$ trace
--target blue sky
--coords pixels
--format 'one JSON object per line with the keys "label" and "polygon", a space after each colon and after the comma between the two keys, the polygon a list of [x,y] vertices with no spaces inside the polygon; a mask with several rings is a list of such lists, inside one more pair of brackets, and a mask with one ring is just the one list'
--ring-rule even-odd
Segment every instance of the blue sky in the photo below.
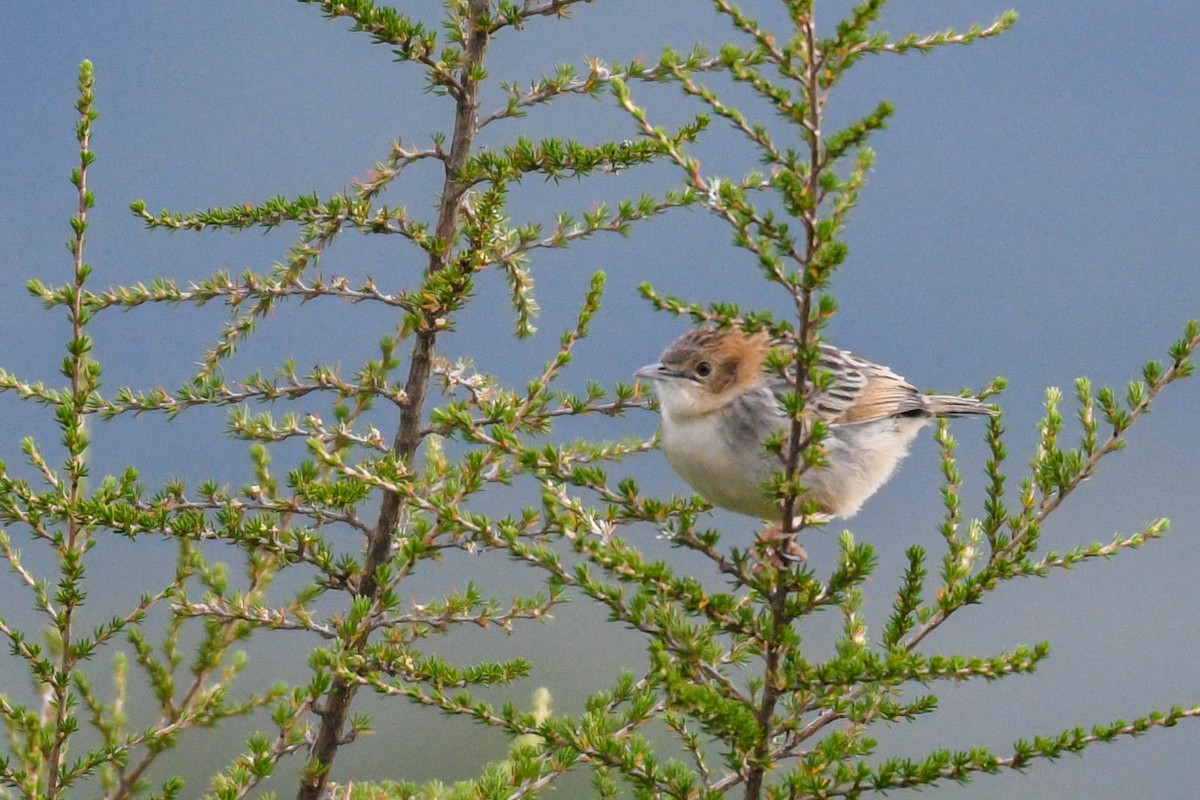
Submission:
{"label": "blue sky", "polygon": [[[831,100],[831,116],[844,121],[887,98],[897,109],[888,129],[873,140],[878,160],[846,233],[851,256],[833,287],[842,311],[829,328],[830,340],[890,365],[922,387],[952,390],[1003,375],[1013,485],[1033,450],[1044,390],[1087,374],[1098,384],[1124,384],[1148,357],[1161,357],[1189,318],[1200,316],[1199,166],[1194,113],[1200,106],[1200,19],[1192,3],[1040,0],[1023,6],[1014,31],[973,47],[865,61]],[[170,236],[145,232],[126,207],[140,197],[153,209],[189,210],[310,192],[334,194],[383,158],[393,137],[423,143],[447,122],[446,102],[421,92],[416,71],[300,3],[214,1],[20,4],[0,31],[0,62],[7,86],[0,109],[0,365],[25,376],[55,381],[66,329],[61,312],[46,313],[23,291],[26,279],[67,280],[75,72],[84,57],[96,64],[98,110],[92,185],[98,197],[87,253],[100,285],[266,267],[283,256],[291,232]],[[1173,519],[1168,539],[1111,562],[1010,586],[942,632],[930,648],[987,653],[1049,638],[1054,656],[1034,677],[947,690],[939,716],[883,735],[883,750],[918,754],[930,747],[978,742],[1004,749],[1014,739],[1200,701],[1200,630],[1188,610],[1200,604],[1194,570],[1200,559],[1200,500],[1196,491],[1200,382],[1175,386],[1117,454],[1045,530],[1047,546],[1058,550],[1136,530],[1160,515]],[[507,337],[512,315],[488,297],[503,285],[485,280],[446,351],[474,354],[480,367],[519,382],[550,356],[594,270],[610,276],[605,306],[568,382],[625,380],[685,327],[637,298],[638,282],[700,302],[723,298],[785,312],[786,299],[761,284],[753,260],[730,246],[728,230],[698,210],[674,213],[621,239],[601,239],[534,259],[544,335],[518,345]],[[521,37],[505,36],[494,45],[493,79],[525,82],[562,62],[652,57],[662,44],[718,43],[733,36],[700,0],[599,0],[565,23],[540,21]],[[1200,725],[1185,725],[1060,763],[975,783],[971,797],[1190,797],[1199,776]],[[178,385],[218,330],[225,310],[143,309],[98,320],[94,334],[109,386]],[[149,484],[173,475],[243,477],[241,447],[223,437],[221,413],[177,420],[125,420],[97,429],[97,473],[138,462]],[[880,549],[871,608],[882,613],[909,543],[936,547],[939,506],[936,448],[926,436],[898,476],[847,527]],[[288,355],[354,368],[390,325],[386,314],[291,307],[273,318],[230,369],[273,365]],[[669,168],[656,168],[578,184],[526,181],[514,194],[514,212],[534,220],[678,181]],[[489,134],[492,146],[517,135],[632,138],[634,124],[608,99],[570,99]],[[570,710],[572,676],[597,662],[595,651],[561,652],[563,631],[553,625],[525,637],[489,642],[478,658],[506,649],[549,653],[539,678]],[[931,3],[893,1],[881,27],[896,33],[986,22],[1011,6],[975,0]],[[446,746],[410,726],[436,723],[406,710],[395,723],[381,709],[375,746],[416,779]],[[402,286],[416,262],[390,244],[356,239],[341,243],[322,266],[326,273],[386,275]],[[57,438],[44,415],[0,395],[0,459],[15,464],[22,435]],[[956,422],[968,513],[979,513],[983,452],[979,426]],[[668,87],[634,87],[653,119],[669,124],[698,111]],[[656,454],[627,467],[647,488],[666,494],[685,490]],[[387,200],[428,215],[433,175],[418,171]],[[714,123],[712,139],[696,152],[714,169],[737,169],[732,136]],[[586,433],[616,436],[651,433],[655,419],[639,414]],[[13,581],[0,575],[0,614],[25,603]],[[142,568],[114,551],[105,568],[117,582]],[[807,546],[814,559],[833,555],[833,536]],[[580,603],[563,625],[601,618]],[[744,534],[746,522],[717,513],[714,523]],[[769,19],[775,4],[757,0],[742,6]],[[481,735],[437,720],[446,736]],[[360,755],[370,778],[389,775]],[[411,591],[436,593],[441,576]],[[923,797],[952,796],[954,787],[924,792]],[[636,659],[637,643],[622,642],[620,651]]]}

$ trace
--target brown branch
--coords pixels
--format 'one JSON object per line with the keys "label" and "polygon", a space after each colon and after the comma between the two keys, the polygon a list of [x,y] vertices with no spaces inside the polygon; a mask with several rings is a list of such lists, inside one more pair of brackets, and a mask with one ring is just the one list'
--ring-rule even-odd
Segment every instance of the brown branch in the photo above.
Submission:
{"label": "brown branch", "polygon": [[[489,31],[478,23],[488,14],[489,0],[470,0],[468,34],[461,70],[461,91],[455,93],[456,109],[451,146],[445,160],[445,176],[436,231],[442,250],[431,254],[428,270],[430,275],[446,268],[455,241],[462,199],[468,188],[458,175],[469,154],[478,125],[477,117],[479,81],[477,75],[489,43]],[[339,675],[322,706],[313,707],[321,720],[297,797],[301,800],[318,800],[324,795],[332,765],[344,736],[344,726],[358,685]],[[407,397],[393,445],[394,454],[410,463],[422,439],[421,423],[431,375],[437,328],[435,315],[427,312],[424,325],[416,333],[405,391]],[[370,539],[357,596],[375,600],[381,591],[375,574],[388,558],[403,503],[403,496],[396,492],[385,492],[377,522]],[[364,651],[371,628],[367,625],[350,645],[354,649]]]}

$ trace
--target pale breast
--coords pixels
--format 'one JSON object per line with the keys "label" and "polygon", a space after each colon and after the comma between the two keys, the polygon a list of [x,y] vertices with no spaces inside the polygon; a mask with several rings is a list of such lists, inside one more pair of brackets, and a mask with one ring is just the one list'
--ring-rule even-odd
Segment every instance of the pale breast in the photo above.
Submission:
{"label": "pale breast", "polygon": [[739,424],[737,420],[729,420],[728,411],[670,421],[663,426],[663,449],[673,469],[697,492],[714,505],[739,513],[759,518],[770,518],[778,514],[777,506],[768,495],[765,486],[772,473],[780,468],[764,451],[762,443],[770,431],[750,424]]}

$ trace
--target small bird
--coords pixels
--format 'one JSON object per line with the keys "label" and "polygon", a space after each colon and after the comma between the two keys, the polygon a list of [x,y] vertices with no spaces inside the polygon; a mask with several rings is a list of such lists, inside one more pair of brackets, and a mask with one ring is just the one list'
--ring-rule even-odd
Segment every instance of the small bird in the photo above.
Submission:
{"label": "small bird", "polygon": [[[773,344],[765,333],[747,334],[737,328],[723,331],[711,326],[691,330],[667,347],[659,362],[637,369],[634,376],[650,380],[659,399],[663,449],[672,468],[703,497],[715,506],[776,523],[774,538],[779,538],[782,508],[767,486],[772,475],[783,471],[785,454],[769,452],[763,443],[772,435],[791,426],[780,397],[795,388],[793,364],[790,378],[763,367]],[[814,502],[819,512],[804,519],[807,524],[849,517],[890,478],[920,429],[937,417],[970,414],[992,415],[996,412],[974,398],[924,394],[886,367],[824,343],[820,345],[818,367],[832,376],[832,384],[808,397],[806,409],[829,427],[822,445],[827,464],[807,470],[800,479],[806,490],[802,502]],[[803,551],[791,541],[786,544],[794,549],[785,556],[802,561]]]}

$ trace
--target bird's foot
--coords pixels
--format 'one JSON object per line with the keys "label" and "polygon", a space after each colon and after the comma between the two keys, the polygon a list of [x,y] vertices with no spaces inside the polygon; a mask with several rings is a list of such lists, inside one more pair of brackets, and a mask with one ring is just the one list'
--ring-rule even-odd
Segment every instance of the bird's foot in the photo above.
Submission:
{"label": "bird's foot", "polygon": [[797,533],[784,533],[781,524],[777,523],[760,533],[758,539],[763,548],[765,555],[775,569],[782,569],[792,565],[803,563],[807,561],[807,553],[796,539]]}

